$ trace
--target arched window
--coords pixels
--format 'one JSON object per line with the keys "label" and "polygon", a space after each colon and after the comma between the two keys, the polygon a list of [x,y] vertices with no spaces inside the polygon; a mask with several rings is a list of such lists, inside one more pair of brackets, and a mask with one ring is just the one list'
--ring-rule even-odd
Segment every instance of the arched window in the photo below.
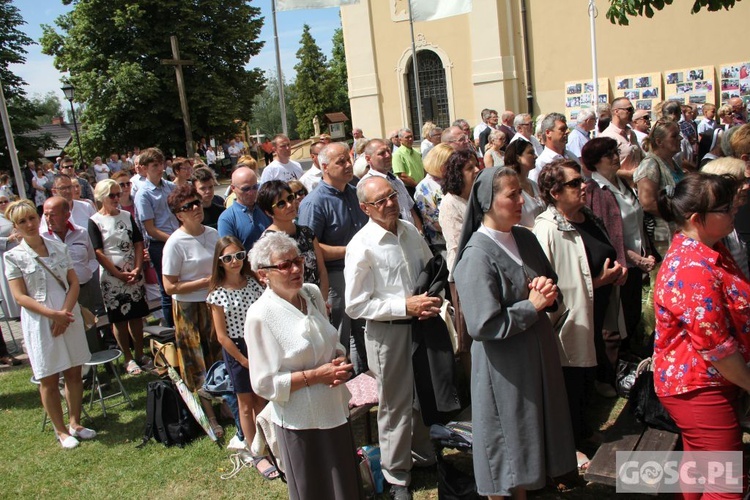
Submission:
{"label": "arched window", "polygon": [[[450,126],[450,119],[445,69],[439,56],[431,50],[421,50],[417,52],[423,122],[430,121],[443,128]],[[421,128],[418,123],[416,91],[414,79],[414,71],[411,59],[408,64],[408,70],[406,75],[408,88],[410,115],[410,126],[416,138],[421,138]]]}

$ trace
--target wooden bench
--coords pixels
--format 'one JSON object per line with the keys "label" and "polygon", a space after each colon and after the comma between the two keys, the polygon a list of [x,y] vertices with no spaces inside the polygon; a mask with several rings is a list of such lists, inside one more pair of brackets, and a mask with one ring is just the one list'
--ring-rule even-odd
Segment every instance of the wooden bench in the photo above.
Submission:
{"label": "wooden bench", "polygon": [[604,441],[595,454],[584,474],[584,480],[616,487],[617,480],[616,459],[617,452],[658,451],[673,451],[678,444],[679,435],[666,431],[651,428],[637,421],[627,403],[620,413],[614,424],[604,432]]}

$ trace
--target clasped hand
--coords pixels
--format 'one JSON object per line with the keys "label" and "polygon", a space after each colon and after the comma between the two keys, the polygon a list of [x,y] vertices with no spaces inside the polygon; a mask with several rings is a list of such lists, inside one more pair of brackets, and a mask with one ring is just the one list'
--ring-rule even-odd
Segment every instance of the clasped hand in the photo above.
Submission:
{"label": "clasped hand", "polygon": [[406,313],[411,316],[414,316],[421,320],[436,316],[440,313],[440,307],[442,303],[442,297],[431,297],[426,293],[418,295],[415,295],[406,299]]}
{"label": "clasped hand", "polygon": [[349,362],[345,356],[340,356],[321,366],[316,369],[320,381],[332,387],[340,385],[346,382],[352,376],[353,365]]}
{"label": "clasped hand", "polygon": [[68,311],[63,310],[61,311],[55,311],[52,315],[52,335],[56,337],[63,334],[71,323],[73,323],[75,319],[73,313]]}
{"label": "clasped hand", "polygon": [[528,300],[530,301],[537,311],[541,311],[552,305],[558,297],[558,288],[552,279],[542,276],[537,276],[531,280],[528,286],[530,291]]}

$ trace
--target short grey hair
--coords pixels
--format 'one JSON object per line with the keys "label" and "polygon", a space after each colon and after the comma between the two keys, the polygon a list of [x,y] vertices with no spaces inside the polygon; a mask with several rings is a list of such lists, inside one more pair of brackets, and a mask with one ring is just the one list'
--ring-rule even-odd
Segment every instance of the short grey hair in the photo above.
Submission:
{"label": "short grey hair", "polygon": [[382,177],[378,176],[370,176],[360,181],[357,185],[356,190],[358,201],[361,203],[368,203],[366,192],[367,187],[370,183],[375,182],[379,179],[384,179],[387,183],[388,181]]}
{"label": "short grey hair", "polygon": [[464,119],[457,119],[450,125],[452,126],[456,126],[463,129],[465,127],[469,127],[470,129],[469,123]]}
{"label": "short grey hair", "polygon": [[518,128],[526,119],[530,119],[532,118],[530,114],[526,113],[522,113],[515,116],[513,123],[513,127]]}
{"label": "short grey hair", "polygon": [[400,139],[404,137],[407,133],[413,133],[411,129],[407,128],[402,128],[398,130],[398,135]]}
{"label": "short grey hair", "polygon": [[340,142],[332,142],[323,147],[318,154],[318,160],[320,165],[325,165],[329,164],[330,160],[330,156],[332,155],[332,151],[340,147],[345,149],[345,153],[348,154],[350,149],[346,143]]}
{"label": "short grey hair", "polygon": [[542,120],[540,129],[543,136],[546,136],[546,131],[554,128],[555,122],[560,121],[564,123],[568,123],[565,115],[555,112],[550,113]]}
{"label": "short grey hair", "polygon": [[490,132],[488,139],[490,143],[501,136],[506,140],[507,140],[507,136],[506,135],[502,130],[494,129]]}
{"label": "short grey hair", "polygon": [[253,246],[249,253],[250,262],[252,270],[256,272],[263,267],[271,266],[273,257],[275,255],[285,254],[292,251],[299,255],[299,249],[294,239],[283,232],[268,232],[263,235]]}
{"label": "short grey hair", "polygon": [[486,122],[488,120],[492,113],[492,110],[486,108],[481,111],[481,118],[483,122]]}
{"label": "short grey hair", "polygon": [[596,116],[594,111],[589,108],[585,108],[587,109],[583,109],[578,113],[577,118],[577,123],[581,123],[587,120]]}

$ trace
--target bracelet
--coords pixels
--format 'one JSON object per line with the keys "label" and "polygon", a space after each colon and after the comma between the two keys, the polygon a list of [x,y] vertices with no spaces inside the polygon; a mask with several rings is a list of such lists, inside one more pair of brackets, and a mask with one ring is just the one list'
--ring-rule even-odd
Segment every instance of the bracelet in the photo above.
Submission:
{"label": "bracelet", "polygon": [[305,386],[309,388],[309,385],[308,380],[306,376],[305,372],[303,369],[302,373],[305,385]]}

